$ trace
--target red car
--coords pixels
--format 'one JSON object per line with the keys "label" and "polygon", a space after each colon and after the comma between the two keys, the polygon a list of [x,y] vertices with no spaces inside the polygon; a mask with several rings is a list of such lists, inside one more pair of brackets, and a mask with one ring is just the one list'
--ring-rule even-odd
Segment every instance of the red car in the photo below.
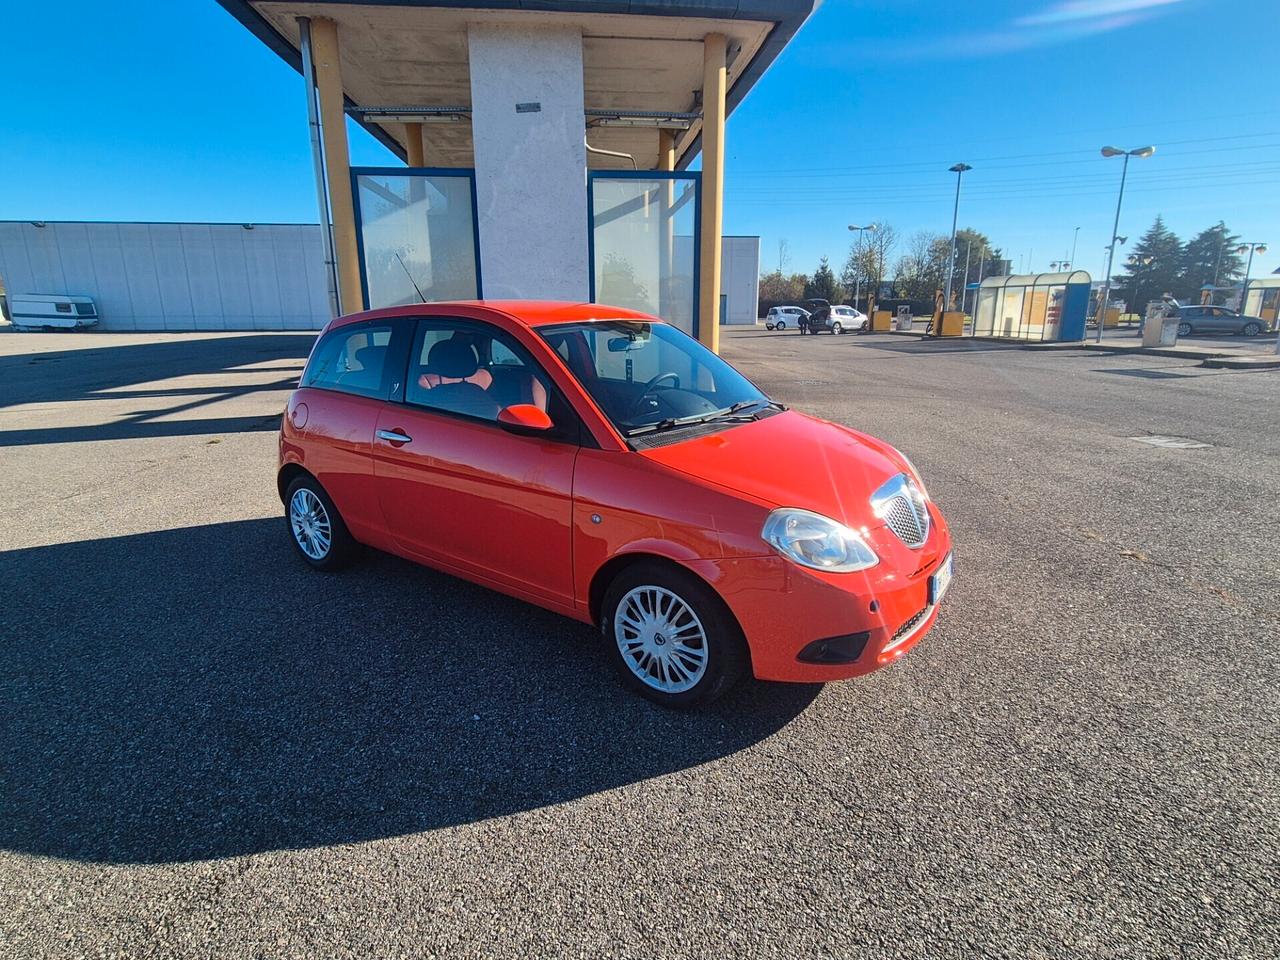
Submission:
{"label": "red car", "polygon": [[911,463],[893,447],[868,435],[783,408],[695,339],[649,315],[596,304],[488,301],[411,305],[338,318],[320,334],[282,421],[278,486],[293,543],[307,563],[324,570],[339,567],[367,544],[598,626],[626,684],[661,704],[687,707],[714,699],[746,671],[766,680],[821,682],[862,675],[898,659],[931,628],[952,575],[951,544],[946,525]]}

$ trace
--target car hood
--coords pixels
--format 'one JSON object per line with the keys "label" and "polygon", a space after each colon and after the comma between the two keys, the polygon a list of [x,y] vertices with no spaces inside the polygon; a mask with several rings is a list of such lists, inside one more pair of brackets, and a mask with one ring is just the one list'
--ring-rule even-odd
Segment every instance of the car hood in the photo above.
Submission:
{"label": "car hood", "polygon": [[848,428],[793,411],[788,411],[666,446],[643,450],[643,457],[687,475],[732,490],[772,506],[802,507],[856,527],[876,527],[882,525],[870,506],[869,497],[884,482],[904,470],[892,446]]}

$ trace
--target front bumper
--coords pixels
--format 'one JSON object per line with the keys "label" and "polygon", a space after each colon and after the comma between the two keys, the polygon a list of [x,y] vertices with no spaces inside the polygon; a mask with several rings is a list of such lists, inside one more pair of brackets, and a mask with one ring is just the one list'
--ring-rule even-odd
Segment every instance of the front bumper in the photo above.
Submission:
{"label": "front bumper", "polygon": [[[896,550],[871,570],[845,574],[831,574],[803,568],[779,556],[703,561],[691,565],[717,589],[740,623],[750,649],[754,675],[759,679],[798,682],[825,682],[863,675],[898,660],[927,634],[936,620],[941,604],[930,604],[929,581],[951,551],[950,535],[938,524],[922,550]],[[820,662],[824,657],[838,659],[860,645],[860,652],[852,662]],[[814,647],[815,641],[831,640],[830,648]]]}

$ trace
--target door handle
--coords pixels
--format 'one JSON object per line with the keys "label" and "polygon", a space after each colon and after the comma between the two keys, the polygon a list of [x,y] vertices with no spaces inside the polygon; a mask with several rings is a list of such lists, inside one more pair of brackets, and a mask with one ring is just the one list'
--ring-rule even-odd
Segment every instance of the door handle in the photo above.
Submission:
{"label": "door handle", "polygon": [[395,444],[403,444],[411,442],[412,438],[404,433],[397,430],[377,430],[377,438]]}

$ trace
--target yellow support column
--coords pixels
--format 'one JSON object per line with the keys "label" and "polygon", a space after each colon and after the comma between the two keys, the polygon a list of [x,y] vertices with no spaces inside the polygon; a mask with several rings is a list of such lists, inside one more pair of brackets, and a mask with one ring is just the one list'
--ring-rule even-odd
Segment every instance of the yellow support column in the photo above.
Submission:
{"label": "yellow support column", "polygon": [[417,168],[426,167],[422,123],[404,123],[406,139],[406,160],[407,166]]}
{"label": "yellow support column", "polygon": [[349,154],[336,22],[318,17],[312,21],[312,48],[315,76],[323,134],[323,143],[333,228],[334,246],[341,296],[341,307],[344,314],[364,310],[354,215],[354,205],[350,177]]}
{"label": "yellow support column", "polygon": [[702,174],[699,315],[699,338],[705,346],[718,354],[721,281],[721,251],[723,220],[723,187],[725,107],[727,79],[726,56],[727,45],[725,35],[709,33],[704,39],[703,119],[702,126]]}

